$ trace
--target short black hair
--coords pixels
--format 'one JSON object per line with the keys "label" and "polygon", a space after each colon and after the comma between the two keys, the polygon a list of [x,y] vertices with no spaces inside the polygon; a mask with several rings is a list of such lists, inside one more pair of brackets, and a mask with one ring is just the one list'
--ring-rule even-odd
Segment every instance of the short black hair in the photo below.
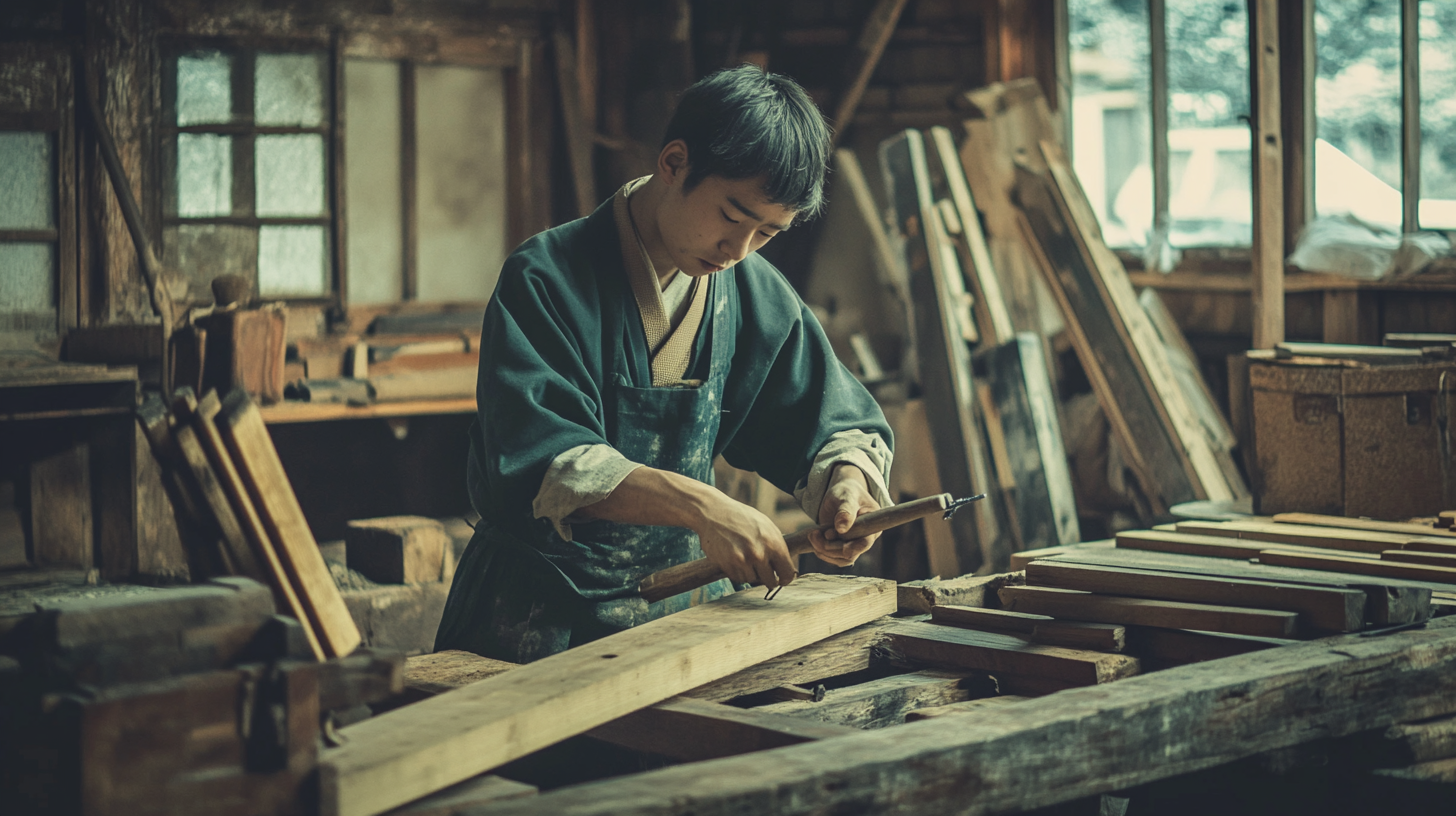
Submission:
{"label": "short black hair", "polygon": [[688,191],[712,174],[734,181],[762,176],[766,178],[765,193],[771,202],[797,210],[799,221],[815,217],[823,207],[823,186],[831,143],[831,132],[823,116],[806,93],[791,77],[765,72],[752,64],[714,72],[683,92],[663,139],[662,146],[680,138],[688,147],[689,174],[684,185]]}

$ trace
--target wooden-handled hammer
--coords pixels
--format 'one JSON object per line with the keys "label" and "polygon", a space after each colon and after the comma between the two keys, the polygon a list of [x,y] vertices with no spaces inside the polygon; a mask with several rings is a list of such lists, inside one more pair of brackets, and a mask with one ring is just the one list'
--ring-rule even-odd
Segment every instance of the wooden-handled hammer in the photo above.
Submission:
{"label": "wooden-handled hammer", "polygon": [[[984,497],[984,494],[958,500],[945,493],[869,512],[858,517],[852,527],[842,535],[835,533],[832,525],[822,525],[816,529],[826,533],[829,540],[854,540],[938,513],[943,513],[947,519],[960,507]],[[639,594],[650,603],[658,601],[705,586],[726,577],[724,573],[708,559],[704,558],[665,569],[647,576],[639,582]],[[791,557],[795,557],[813,550],[809,538],[809,529],[784,537]]]}

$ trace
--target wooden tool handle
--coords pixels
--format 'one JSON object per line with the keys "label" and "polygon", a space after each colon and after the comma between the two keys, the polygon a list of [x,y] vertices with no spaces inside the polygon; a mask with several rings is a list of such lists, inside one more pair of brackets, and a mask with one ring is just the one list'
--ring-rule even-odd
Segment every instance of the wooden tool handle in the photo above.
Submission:
{"label": "wooden tool handle", "polygon": [[[819,526],[818,530],[828,533],[830,540],[852,540],[877,533],[946,510],[952,501],[950,494],[941,494],[873,511],[860,516],[848,532],[842,535],[832,532],[832,525]],[[639,594],[650,603],[705,586],[726,577],[724,573],[708,559],[703,558],[659,571],[643,578],[639,584]],[[785,541],[791,556],[795,557],[812,550],[809,538],[810,529],[786,536]]]}

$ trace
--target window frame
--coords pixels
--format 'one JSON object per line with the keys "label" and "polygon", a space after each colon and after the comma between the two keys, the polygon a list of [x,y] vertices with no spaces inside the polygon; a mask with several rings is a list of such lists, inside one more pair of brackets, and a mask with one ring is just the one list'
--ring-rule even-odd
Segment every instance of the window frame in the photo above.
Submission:
{"label": "window frame", "polygon": [[13,58],[50,63],[55,80],[54,97],[49,104],[30,110],[0,109],[0,132],[46,133],[51,139],[55,227],[48,229],[0,229],[0,243],[45,243],[55,246],[53,278],[55,300],[52,319],[41,318],[42,312],[0,312],[0,331],[11,332],[33,331],[60,337],[79,324],[81,288],[79,284],[77,213],[77,166],[74,99],[74,60],[69,50],[59,46],[30,44],[17,50]]}

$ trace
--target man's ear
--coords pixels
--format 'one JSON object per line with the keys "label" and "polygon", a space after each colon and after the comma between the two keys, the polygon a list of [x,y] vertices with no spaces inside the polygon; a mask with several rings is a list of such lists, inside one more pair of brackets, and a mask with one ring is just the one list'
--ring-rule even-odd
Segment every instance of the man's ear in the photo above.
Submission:
{"label": "man's ear", "polygon": [[679,139],[668,143],[660,152],[656,164],[656,172],[670,186],[680,183],[686,179],[689,172],[688,149],[686,144],[683,140]]}

